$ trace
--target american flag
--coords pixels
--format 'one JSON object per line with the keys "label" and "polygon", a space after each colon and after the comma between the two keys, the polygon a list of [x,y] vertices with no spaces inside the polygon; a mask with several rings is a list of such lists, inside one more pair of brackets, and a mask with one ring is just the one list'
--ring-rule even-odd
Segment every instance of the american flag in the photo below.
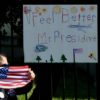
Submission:
{"label": "american flag", "polygon": [[82,53],[83,52],[83,48],[74,48],[73,51],[75,53]]}
{"label": "american flag", "polygon": [[31,77],[29,77],[29,70],[30,70],[29,66],[11,66],[7,67],[0,67],[0,88],[9,89],[13,89],[21,87],[23,87],[28,84],[31,80]]}

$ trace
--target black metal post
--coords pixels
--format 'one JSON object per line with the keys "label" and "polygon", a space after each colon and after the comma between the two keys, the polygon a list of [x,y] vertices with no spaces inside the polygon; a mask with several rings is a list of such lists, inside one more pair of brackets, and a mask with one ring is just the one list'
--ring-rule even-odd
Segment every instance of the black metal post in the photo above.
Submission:
{"label": "black metal post", "polygon": [[50,66],[51,68],[51,74],[50,72],[51,76],[51,100],[52,100],[53,94],[53,85],[52,87],[53,83],[52,80],[53,82],[52,77],[52,65]]}
{"label": "black metal post", "polygon": [[74,88],[75,100],[77,100],[77,68],[75,58],[75,53],[73,49],[73,59],[74,63],[73,61],[74,73]]}
{"label": "black metal post", "polygon": [[65,100],[65,86],[66,88],[65,83],[65,66],[63,64],[63,100]]}
{"label": "black metal post", "polygon": [[13,15],[12,12],[13,14],[13,7],[9,8],[11,9],[11,15],[12,15],[10,20],[11,28],[11,59],[13,65],[14,63],[14,44],[13,31],[13,17],[12,19]]}
{"label": "black metal post", "polygon": [[87,83],[88,87],[88,100],[90,100],[90,64],[87,64],[87,66],[88,78],[87,82],[89,83]]}

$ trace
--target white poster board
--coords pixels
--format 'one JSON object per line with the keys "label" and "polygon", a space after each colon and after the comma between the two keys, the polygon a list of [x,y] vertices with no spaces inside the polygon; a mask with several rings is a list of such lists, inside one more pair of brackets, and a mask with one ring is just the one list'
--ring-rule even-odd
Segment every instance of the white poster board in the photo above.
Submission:
{"label": "white poster board", "polygon": [[75,61],[78,63],[97,63],[98,61],[98,46],[97,41],[98,43],[97,34],[97,5],[23,5],[23,26],[24,54],[24,61],[30,63],[38,63],[37,56],[41,58],[40,62],[46,63],[44,62],[50,62],[50,58],[52,54],[54,64],[55,62],[59,63],[62,62],[61,57],[63,55],[67,58],[66,62],[69,63],[73,63],[73,50],[76,50],[74,51],[75,55]]}

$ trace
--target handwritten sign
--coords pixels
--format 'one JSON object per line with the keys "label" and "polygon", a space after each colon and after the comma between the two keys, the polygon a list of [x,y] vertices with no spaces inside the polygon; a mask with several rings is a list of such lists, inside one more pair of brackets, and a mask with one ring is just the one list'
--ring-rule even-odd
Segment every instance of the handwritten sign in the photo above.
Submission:
{"label": "handwritten sign", "polygon": [[[50,62],[50,56],[52,55],[54,63],[55,62],[61,62],[61,56],[64,55],[67,59],[66,63],[73,63],[73,49],[82,48],[82,52],[81,53],[77,53],[75,57],[77,63],[96,63],[98,62],[98,58],[97,37],[97,5],[23,5],[23,24],[24,48],[25,62],[35,63],[36,62],[37,64],[37,56],[40,57],[41,61],[39,62]],[[93,54],[92,57],[90,57],[91,53]]]}

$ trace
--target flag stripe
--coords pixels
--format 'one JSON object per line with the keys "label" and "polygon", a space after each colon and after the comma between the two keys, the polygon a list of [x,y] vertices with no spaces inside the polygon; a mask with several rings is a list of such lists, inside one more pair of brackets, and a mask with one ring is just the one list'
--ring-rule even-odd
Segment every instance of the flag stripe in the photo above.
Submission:
{"label": "flag stripe", "polygon": [[28,81],[32,79],[26,80],[12,80],[12,79],[9,81],[9,79],[2,79],[1,81],[0,79],[0,83],[7,82],[23,82],[23,81],[27,82]]}
{"label": "flag stripe", "polygon": [[[27,80],[29,78],[7,78],[9,81],[14,80]],[[3,81],[5,79],[0,79],[0,81]]]}
{"label": "flag stripe", "polygon": [[26,71],[26,72],[30,70],[27,68],[25,69],[8,69],[10,73],[11,72],[21,72]]}
{"label": "flag stripe", "polygon": [[30,81],[21,81],[21,83],[19,82],[0,82],[1,85],[11,85],[11,87],[13,83],[13,85],[18,84],[25,84]]}
{"label": "flag stripe", "polygon": [[24,75],[22,76],[27,75],[29,74],[24,72],[22,73],[17,72],[19,73],[13,73],[9,72],[9,73],[6,74],[9,75],[19,75],[17,76]]}
{"label": "flag stripe", "polygon": [[29,68],[29,66],[11,66],[8,68],[13,69],[20,69],[18,68],[22,69],[25,68]]}

